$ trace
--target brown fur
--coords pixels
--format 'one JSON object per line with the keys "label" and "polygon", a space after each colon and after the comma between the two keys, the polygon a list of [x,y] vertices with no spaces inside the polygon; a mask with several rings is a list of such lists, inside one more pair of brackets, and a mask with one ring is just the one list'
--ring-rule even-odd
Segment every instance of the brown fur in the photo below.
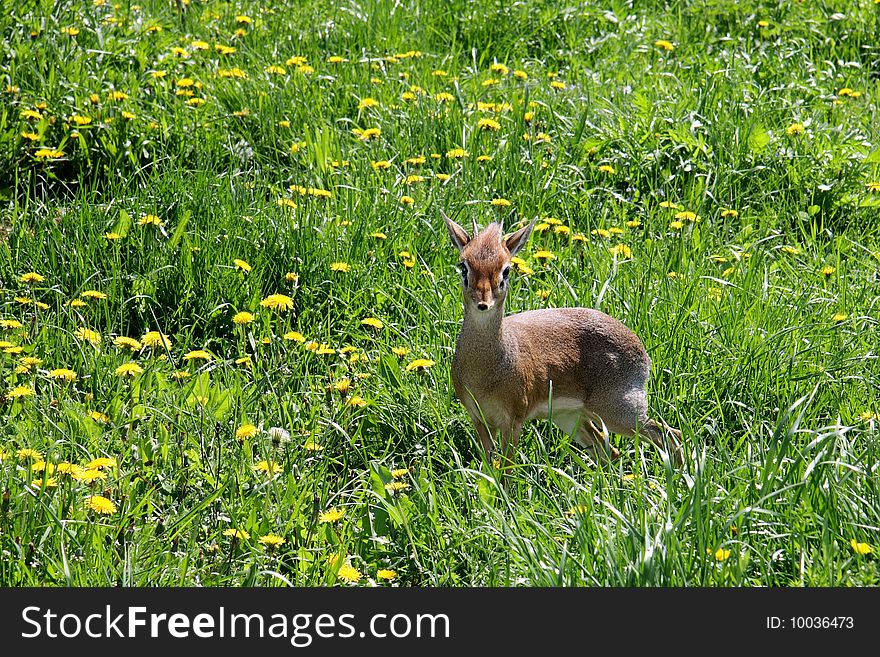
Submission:
{"label": "brown fur", "polygon": [[496,433],[501,433],[503,454],[509,460],[525,421],[552,414],[552,419],[601,458],[618,456],[600,427],[604,424],[610,431],[630,436],[637,431],[663,449],[669,449],[676,465],[682,462],[677,430],[648,419],[646,385],[652,364],[639,338],[621,322],[595,309],[577,308],[535,310],[504,317],[504,304],[509,283],[503,282],[502,273],[514,255],[527,241],[534,223],[504,239],[500,225],[492,224],[473,238],[443,214],[450,236],[469,272],[464,294],[464,318],[452,365],[452,378],[456,393],[468,411],[490,460]]}

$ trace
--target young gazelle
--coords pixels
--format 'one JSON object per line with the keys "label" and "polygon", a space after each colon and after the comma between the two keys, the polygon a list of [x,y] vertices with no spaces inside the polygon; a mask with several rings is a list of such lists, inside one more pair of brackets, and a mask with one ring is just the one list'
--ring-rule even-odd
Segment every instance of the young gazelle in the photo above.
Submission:
{"label": "young gazelle", "polygon": [[471,236],[441,211],[452,242],[461,254],[459,265],[464,296],[464,317],[452,365],[452,378],[457,396],[467,410],[490,461],[495,435],[501,433],[502,453],[509,462],[526,420],[550,417],[555,424],[590,450],[601,461],[618,457],[618,450],[608,444],[602,425],[614,433],[631,436],[637,432],[670,453],[675,465],[683,464],[678,430],[648,418],[646,385],[652,363],[638,337],[621,322],[595,309],[569,308],[535,310],[504,317],[504,304],[508,292],[511,258],[526,244],[535,222],[504,238],[501,226],[494,223]]}

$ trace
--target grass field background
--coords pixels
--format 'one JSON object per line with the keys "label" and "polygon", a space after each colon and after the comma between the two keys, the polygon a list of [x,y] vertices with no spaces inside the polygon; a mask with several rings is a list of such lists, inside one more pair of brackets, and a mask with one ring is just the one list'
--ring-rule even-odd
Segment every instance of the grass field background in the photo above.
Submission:
{"label": "grass field background", "polygon": [[[880,3],[857,2],[465,2],[461,0],[250,2],[59,2],[19,2],[1,18],[0,69],[0,377],[0,585],[187,585],[506,586],[511,585],[824,586],[880,584],[875,551],[880,543],[878,287],[880,276]],[[639,333],[653,360],[650,413],[682,429],[687,456],[685,470],[672,471],[652,446],[613,437],[623,456],[611,466],[596,467],[579,447],[546,422],[528,424],[506,489],[492,464],[485,463],[466,414],[451,392],[449,366],[462,314],[455,253],[439,215],[441,208],[465,226],[501,220],[507,230],[540,218],[513,281],[508,311],[575,305],[600,308]]]}

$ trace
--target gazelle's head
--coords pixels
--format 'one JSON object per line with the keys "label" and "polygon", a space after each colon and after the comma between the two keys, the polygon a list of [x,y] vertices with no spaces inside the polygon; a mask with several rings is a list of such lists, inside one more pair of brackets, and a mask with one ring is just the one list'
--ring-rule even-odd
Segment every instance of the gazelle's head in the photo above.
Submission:
{"label": "gazelle's head", "polygon": [[526,243],[535,224],[534,222],[520,229],[505,239],[500,224],[490,223],[482,232],[478,232],[476,223],[471,237],[462,227],[447,217],[441,210],[441,214],[446,224],[452,243],[460,252],[460,278],[463,288],[466,311],[475,311],[479,313],[502,308],[508,291],[508,281],[511,268],[511,259]]}

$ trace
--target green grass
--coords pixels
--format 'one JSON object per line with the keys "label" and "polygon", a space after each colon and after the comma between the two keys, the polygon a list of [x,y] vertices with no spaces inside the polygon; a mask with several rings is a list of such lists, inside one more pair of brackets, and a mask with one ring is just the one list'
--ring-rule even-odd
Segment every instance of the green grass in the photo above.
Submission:
{"label": "green grass", "polygon": [[[174,2],[139,3],[24,2],[3,17],[0,92],[0,293],[2,402],[0,406],[0,581],[1,585],[332,585],[343,562],[363,573],[356,586],[378,582],[379,569],[395,570],[394,585],[867,586],[880,584],[877,560],[851,543],[880,547],[879,390],[880,143],[880,6],[872,1],[801,3],[714,0],[596,4],[409,1],[220,2],[192,0],[181,13]],[[613,437],[623,456],[611,466],[598,467],[568,438],[546,422],[527,425],[507,488],[484,460],[464,410],[451,392],[449,366],[462,314],[454,254],[438,209],[467,225],[503,219],[508,230],[535,217],[550,218],[522,254],[531,272],[515,276],[507,311],[574,305],[600,308],[634,328],[652,356],[651,413],[682,429],[688,460],[683,471],[670,470],[652,446]],[[140,339],[150,330],[168,335],[172,345],[131,351],[113,344],[119,335]],[[100,457],[116,461],[92,482],[61,471]],[[278,292],[293,299],[292,311],[266,309],[260,302]],[[88,496],[105,496],[116,509],[103,515],[87,507]],[[144,370],[132,378],[115,373],[127,361]],[[346,513],[336,522],[321,522],[320,515],[334,507]],[[352,131],[376,127],[382,134],[365,142]],[[76,372],[75,382],[49,376],[57,367]],[[286,540],[275,549],[258,542],[269,533]],[[69,305],[88,289],[107,296]],[[256,316],[247,326],[231,321],[242,310]],[[249,438],[235,435],[247,423],[262,429]],[[82,327],[100,334],[98,346],[82,338]],[[484,117],[498,121],[498,131],[478,128]],[[207,350],[212,359],[184,359],[194,350]],[[538,249],[552,250],[556,260],[536,260]],[[326,199],[290,186],[329,191]],[[435,365],[407,371],[416,358]],[[265,460],[275,475],[254,469]],[[163,225],[140,224],[150,214]]]}

